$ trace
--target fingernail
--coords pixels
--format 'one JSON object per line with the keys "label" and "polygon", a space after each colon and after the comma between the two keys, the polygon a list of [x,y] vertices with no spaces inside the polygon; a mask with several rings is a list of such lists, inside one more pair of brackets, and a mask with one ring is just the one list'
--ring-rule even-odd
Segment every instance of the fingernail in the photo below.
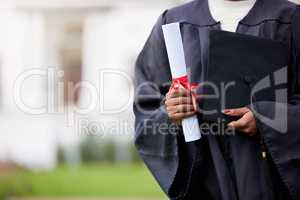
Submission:
{"label": "fingernail", "polygon": [[233,128],[233,123],[230,123],[226,126]]}
{"label": "fingernail", "polygon": [[231,110],[227,109],[226,109],[222,111],[224,114],[227,114],[231,112]]}

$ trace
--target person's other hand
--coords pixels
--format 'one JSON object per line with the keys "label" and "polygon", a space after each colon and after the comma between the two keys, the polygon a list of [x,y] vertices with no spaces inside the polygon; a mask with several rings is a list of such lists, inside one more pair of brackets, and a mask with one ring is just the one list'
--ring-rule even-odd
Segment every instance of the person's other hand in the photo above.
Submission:
{"label": "person's other hand", "polygon": [[257,134],[257,129],[256,120],[253,113],[249,108],[245,107],[241,108],[235,109],[227,109],[223,111],[224,114],[230,116],[241,117],[239,120],[229,123],[228,126],[236,130],[238,130],[245,133],[250,136],[253,136]]}
{"label": "person's other hand", "polygon": [[186,89],[183,87],[179,87],[178,89],[170,88],[169,92],[167,93],[165,103],[165,107],[169,117],[173,122],[177,123],[181,123],[181,121],[185,118],[191,117],[192,116],[196,114],[197,107],[196,104],[196,100],[194,96],[195,95],[192,95],[191,91]]}

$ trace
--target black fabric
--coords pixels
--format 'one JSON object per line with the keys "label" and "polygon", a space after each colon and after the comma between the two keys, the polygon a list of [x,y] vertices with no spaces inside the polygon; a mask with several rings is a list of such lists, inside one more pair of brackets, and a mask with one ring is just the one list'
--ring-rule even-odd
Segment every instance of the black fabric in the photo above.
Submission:
{"label": "black fabric", "polygon": [[[265,78],[272,78],[273,74],[281,70],[285,70],[289,63],[290,53],[287,47],[284,43],[252,36],[224,31],[215,30],[210,32],[209,42],[209,63],[206,71],[205,80],[208,84],[202,84],[204,95],[218,95],[213,98],[202,98],[203,104],[202,112],[204,121],[215,122],[222,119],[225,124],[238,118],[225,116],[221,111],[227,108],[240,108],[251,104],[251,102],[260,101],[275,101],[275,94],[276,88],[272,85],[253,94],[251,93],[258,82]],[[287,84],[281,86],[282,89],[287,89]]]}
{"label": "black fabric", "polygon": [[[300,25],[299,12],[296,5],[285,0],[258,0],[252,10],[240,23],[237,29],[238,33],[254,36],[284,43],[290,53],[290,60],[288,68],[288,87],[289,91],[288,106],[288,130],[287,134],[281,134],[258,117],[257,120],[259,131],[270,155],[267,166],[261,156],[261,150],[260,139],[249,137],[243,134],[227,137],[227,141],[230,147],[229,159],[233,167],[228,166],[228,158],[225,154],[226,149],[222,149],[220,143],[220,137],[209,133],[197,145],[184,143],[181,137],[177,136],[183,132],[180,128],[176,131],[177,135],[171,134],[170,130],[161,129],[158,125],[175,126],[170,121],[163,105],[164,98],[171,81],[171,76],[161,25],[174,22],[181,22],[181,29],[187,64],[190,72],[190,79],[194,84],[203,82],[208,65],[209,57],[209,37],[211,30],[221,30],[220,22],[215,22],[210,13],[207,0],[196,0],[178,7],[165,11],[159,18],[154,28],[137,60],[135,71],[135,81],[136,92],[134,110],[136,118],[135,129],[135,143],[138,151],[147,166],[170,199],[196,199],[233,200],[239,199],[246,200],[273,200],[274,190],[270,191],[266,183],[270,178],[276,182],[277,191],[286,191],[284,197],[278,196],[279,200],[300,200],[300,170],[300,136],[299,132],[300,106],[300,69],[300,38],[299,29]],[[251,108],[264,115],[272,118],[275,112],[274,108],[275,103],[271,101],[259,101]],[[274,164],[270,177],[266,176],[266,167],[273,166],[269,164]],[[190,145],[194,145],[192,155],[190,155]],[[202,124],[201,117],[199,117],[200,126]]]}
{"label": "black fabric", "polygon": [[[280,178],[283,182],[285,187],[287,187],[288,191],[292,198],[296,200],[300,198],[300,186],[299,182],[300,178],[300,137],[299,133],[300,131],[299,127],[300,111],[300,100],[299,96],[300,88],[300,75],[299,71],[300,63],[300,28],[299,24],[300,20],[300,11],[299,6],[293,18],[291,27],[292,35],[292,51],[293,49],[292,58],[292,62],[290,70],[291,73],[289,78],[290,86],[288,102],[287,104],[276,104],[276,102],[268,101],[259,102],[255,103],[254,108],[257,112],[261,113],[271,119],[273,119],[277,112],[282,119],[278,121],[287,121],[287,131],[283,133],[279,130],[268,125],[264,119],[258,118],[257,119],[259,129],[269,151],[275,169],[272,171],[278,172]],[[287,119],[284,119],[285,114],[285,109],[287,109]]]}
{"label": "black fabric", "polygon": [[[179,138],[179,142],[180,152],[179,157],[181,161],[179,164],[178,173],[170,190],[170,194],[176,194],[176,196],[171,196],[172,199],[196,199],[200,197],[207,200],[221,199],[220,190],[214,170],[213,162],[209,151],[208,142],[206,138],[202,138],[204,139],[193,142],[188,143],[188,145],[184,142],[183,138]],[[180,195],[177,191],[181,191]],[[201,154],[198,153],[201,152]]]}

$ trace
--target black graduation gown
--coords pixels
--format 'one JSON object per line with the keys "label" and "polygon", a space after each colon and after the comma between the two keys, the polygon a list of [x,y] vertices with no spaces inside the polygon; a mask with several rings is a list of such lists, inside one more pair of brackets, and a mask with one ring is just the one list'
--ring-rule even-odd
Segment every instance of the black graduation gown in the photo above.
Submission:
{"label": "black graduation gown", "polygon": [[[162,188],[170,199],[215,199],[232,200],[238,199],[249,200],[300,199],[300,148],[300,29],[300,11],[299,6],[285,0],[258,0],[245,18],[241,20],[236,32],[284,42],[291,53],[290,63],[288,67],[288,131],[283,135],[259,118],[257,120],[260,138],[254,137],[248,137],[243,134],[222,137],[213,135],[206,135],[199,141],[187,144],[183,141],[181,128],[170,122],[164,107],[164,98],[169,88],[171,81],[171,76],[161,25],[180,21],[187,64],[191,73],[190,80],[194,83],[201,83],[204,79],[204,73],[208,65],[209,31],[214,30],[220,30],[220,23],[215,21],[210,13],[207,0],[197,0],[166,11],[160,16],[137,60],[135,71],[136,91],[134,110],[136,118],[135,129],[135,143],[140,155]],[[266,116],[272,118],[275,112],[275,102],[255,102],[253,109]],[[267,161],[261,157],[261,141],[263,141],[269,155]],[[177,134],[173,135],[175,129]],[[201,123],[201,114],[199,118]]]}

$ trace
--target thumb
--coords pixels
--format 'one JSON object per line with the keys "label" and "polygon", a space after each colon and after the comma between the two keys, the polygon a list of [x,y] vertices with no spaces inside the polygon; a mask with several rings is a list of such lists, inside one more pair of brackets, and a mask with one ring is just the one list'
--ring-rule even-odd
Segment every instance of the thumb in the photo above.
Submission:
{"label": "thumb", "polygon": [[197,101],[196,97],[192,92],[191,99],[192,97],[192,102],[194,109],[194,111],[197,111],[198,109]]}

